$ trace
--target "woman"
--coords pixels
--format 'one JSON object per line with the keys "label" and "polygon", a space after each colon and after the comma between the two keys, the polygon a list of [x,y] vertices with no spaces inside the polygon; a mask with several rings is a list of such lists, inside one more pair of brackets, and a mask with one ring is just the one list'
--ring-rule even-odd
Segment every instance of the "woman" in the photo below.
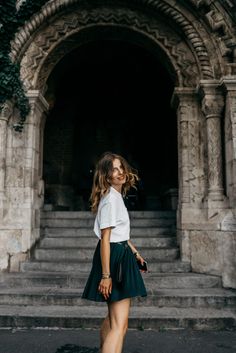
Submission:
{"label": "woman", "polygon": [[91,197],[92,210],[96,215],[94,226],[94,231],[99,239],[94,255],[92,268],[82,296],[82,298],[99,302],[106,301],[108,306],[108,314],[102,324],[100,333],[101,345],[101,353],[122,353],[123,342],[128,326],[128,320],[131,298],[137,296],[146,296],[147,294],[138,265],[138,260],[142,265],[145,261],[130,241],[130,223],[129,216],[122,197],[126,194],[130,187],[134,187],[138,177],[123,157],[106,151],[98,161],[94,175]]}

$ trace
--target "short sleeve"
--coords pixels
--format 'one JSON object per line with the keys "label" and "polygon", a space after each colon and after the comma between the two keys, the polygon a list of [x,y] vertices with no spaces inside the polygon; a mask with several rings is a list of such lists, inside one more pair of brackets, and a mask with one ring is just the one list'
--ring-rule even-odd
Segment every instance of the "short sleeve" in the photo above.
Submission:
{"label": "short sleeve", "polygon": [[104,229],[110,227],[114,228],[116,225],[116,209],[114,203],[110,202],[106,202],[101,208],[100,212],[99,227],[100,229]]}

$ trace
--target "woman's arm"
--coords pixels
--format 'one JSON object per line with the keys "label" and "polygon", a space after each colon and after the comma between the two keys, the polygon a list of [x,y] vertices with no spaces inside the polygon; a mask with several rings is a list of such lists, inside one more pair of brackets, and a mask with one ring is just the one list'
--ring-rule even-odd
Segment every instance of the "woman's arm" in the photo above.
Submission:
{"label": "woman's arm", "polygon": [[111,228],[106,228],[101,230],[101,242],[100,251],[102,267],[102,274],[110,274],[110,240]]}
{"label": "woman's arm", "polygon": [[128,243],[131,249],[137,260],[141,262],[142,266],[143,264],[144,260],[145,261],[141,255],[139,253],[135,247],[131,242],[132,241],[128,240]]}
{"label": "woman's arm", "polygon": [[106,228],[101,231],[101,237],[100,252],[102,268],[102,278],[99,284],[98,291],[103,295],[106,300],[108,299],[110,294],[111,294],[112,288],[112,281],[110,275],[110,240],[111,228]]}

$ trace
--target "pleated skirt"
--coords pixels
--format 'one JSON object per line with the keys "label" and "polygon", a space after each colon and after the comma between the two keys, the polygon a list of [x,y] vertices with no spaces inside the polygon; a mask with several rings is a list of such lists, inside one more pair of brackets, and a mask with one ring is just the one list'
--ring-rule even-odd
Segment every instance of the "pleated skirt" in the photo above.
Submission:
{"label": "pleated skirt", "polygon": [[[137,262],[127,241],[116,243],[110,243],[110,269],[112,280],[112,292],[107,300],[105,300],[102,294],[98,291],[98,287],[101,280],[102,272],[102,268],[100,252],[100,240],[99,240],[95,250],[92,263],[92,267],[83,292],[82,298],[98,302],[111,302],[138,296],[145,297],[147,294],[143,279],[137,264]],[[117,280],[117,269],[120,262],[122,262],[122,280],[120,284]]]}

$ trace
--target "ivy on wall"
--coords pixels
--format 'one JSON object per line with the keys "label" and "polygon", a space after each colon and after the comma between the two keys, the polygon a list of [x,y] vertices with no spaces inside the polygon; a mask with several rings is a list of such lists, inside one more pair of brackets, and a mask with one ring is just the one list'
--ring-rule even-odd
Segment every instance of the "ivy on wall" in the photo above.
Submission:
{"label": "ivy on wall", "polygon": [[[20,67],[19,63],[13,63],[9,55],[11,50],[11,42],[14,38],[15,34],[23,24],[49,0],[25,0],[21,1],[11,0],[0,1],[0,111],[2,108],[4,103],[8,100],[14,100],[16,106],[19,110],[20,114],[20,119],[18,123],[14,125],[14,129],[21,132],[26,118],[29,113],[30,109],[28,98],[26,97],[22,82],[20,78]],[[17,2],[21,5],[17,9]]]}

